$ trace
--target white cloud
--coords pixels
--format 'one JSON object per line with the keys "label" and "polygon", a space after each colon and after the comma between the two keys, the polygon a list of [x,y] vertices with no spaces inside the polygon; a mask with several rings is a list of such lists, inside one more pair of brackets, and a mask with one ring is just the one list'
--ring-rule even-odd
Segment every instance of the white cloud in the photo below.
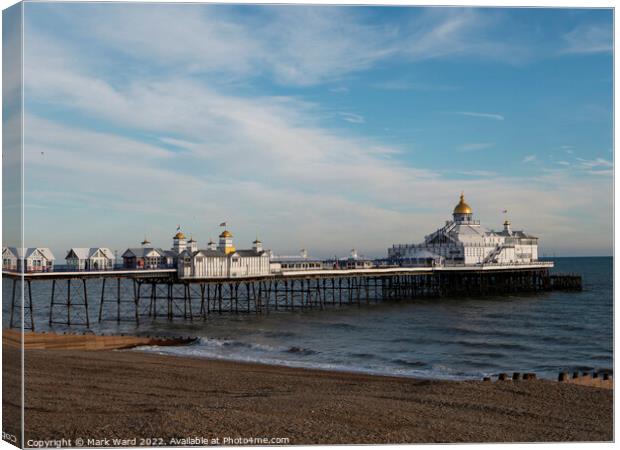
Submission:
{"label": "white cloud", "polygon": [[613,42],[612,29],[611,25],[582,24],[576,27],[568,33],[563,36],[565,47],[561,49],[561,53],[573,53],[577,54],[602,53],[612,52],[613,48]]}
{"label": "white cloud", "polygon": [[365,121],[364,117],[358,114],[347,112],[341,112],[337,113],[342,117],[342,119],[350,123],[360,124],[365,122]]}
{"label": "white cloud", "polygon": [[491,113],[474,112],[468,111],[460,111],[453,113],[460,115],[473,117],[490,119],[495,120],[502,121],[504,120],[504,116],[499,114]]}
{"label": "white cloud", "polygon": [[[230,221],[241,248],[259,231],[264,242],[282,254],[306,246],[316,255],[327,256],[356,247],[367,255],[381,255],[391,243],[417,241],[447,218],[462,189],[480,217],[490,225],[501,220],[496,212],[509,206],[515,222],[541,237],[547,245],[562,245],[583,230],[565,216],[567,208],[558,198],[571,197],[571,207],[581,205],[604,234],[600,242],[611,236],[607,197],[595,195],[609,187],[610,179],[596,176],[581,184],[565,174],[549,174],[537,178],[501,176],[483,171],[472,172],[466,180],[416,166],[415,161],[401,159],[401,149],[373,140],[361,139],[335,127],[323,128],[321,107],[296,98],[245,96],[187,73],[224,70],[240,77],[255,66],[254,55],[242,53],[244,31],[221,23],[222,32],[236,48],[208,49],[209,60],[196,62],[202,44],[188,40],[179,16],[166,16],[167,30],[163,17],[145,18],[144,24],[123,16],[119,30],[109,29],[111,17],[102,17],[101,24],[85,21],[103,43],[111,41],[117,52],[123,46],[137,61],[151,61],[181,68],[156,78],[127,73],[127,79],[109,81],[96,58],[82,58],[75,48],[42,35],[29,37],[26,93],[31,104],[48,104],[80,115],[83,123],[96,123],[103,131],[93,131],[32,115],[28,116],[28,204],[33,205],[30,224],[46,222],[46,230],[32,226],[28,233],[43,242],[53,229],[65,245],[89,245],[88,238],[110,239],[112,246],[134,245],[146,231],[157,245],[168,246],[170,228],[180,222],[203,243],[222,220]],[[367,58],[348,55],[349,39],[338,45],[319,67],[311,67],[321,56],[317,49],[291,56],[284,38],[270,59],[270,69],[282,83],[306,84],[351,73],[383,55],[370,53]],[[330,45],[342,31],[327,17],[311,17],[305,36],[317,38],[302,45]],[[431,32],[444,41],[465,26],[459,21],[437,25],[440,29]],[[212,17],[201,17],[190,23],[199,28],[186,31],[194,38]],[[460,112],[467,115],[502,121],[500,114]],[[429,53],[419,50],[418,57],[436,57],[431,42],[422,40]],[[356,40],[369,29],[344,26]],[[176,45],[158,46],[158,40],[176,37]],[[378,34],[399,35],[403,30],[375,30]],[[300,19],[284,29],[293,35]],[[265,56],[259,44],[252,43],[251,49]],[[50,210],[62,211],[64,215],[48,216]],[[258,37],[275,31],[257,30]],[[97,208],[96,214],[87,214],[89,208]],[[52,206],[44,211],[36,205]]]}
{"label": "white cloud", "polygon": [[609,176],[613,175],[613,163],[610,161],[603,158],[596,158],[592,160],[584,159],[579,157],[575,159],[578,161],[572,166],[578,170],[582,170],[591,175],[600,176]]}
{"label": "white cloud", "polygon": [[579,161],[579,166],[583,168],[587,168],[591,169],[598,168],[610,168],[614,166],[612,162],[602,158],[596,158],[592,160],[585,159],[577,157],[579,158],[575,158]]}
{"label": "white cloud", "polygon": [[[417,61],[440,58],[471,57],[512,63],[530,59],[530,52],[525,45],[498,39],[490,35],[502,23],[502,16],[467,8],[404,10],[404,25],[397,23],[376,24],[363,8],[337,7],[304,7],[298,6],[258,7],[257,14],[241,14],[221,5],[123,5],[122,9],[93,4],[88,6],[90,14],[81,14],[78,19],[70,15],[60,18],[71,22],[71,27],[90,39],[83,42],[67,40],[64,44],[69,47],[104,42],[110,49],[176,75],[199,74],[221,75],[217,81],[229,83],[242,80],[246,76],[269,75],[280,83],[303,86],[341,79],[389,60]],[[442,85],[414,84],[415,89],[446,89]],[[94,64],[106,64],[105,58],[101,61],[88,61]]]}
{"label": "white cloud", "polygon": [[531,163],[536,161],[537,159],[536,155],[535,155],[531,154],[533,155],[528,155],[523,158],[522,162],[525,163]]}
{"label": "white cloud", "polygon": [[457,86],[432,83],[418,82],[400,79],[388,80],[381,82],[371,84],[371,87],[384,90],[405,91],[411,90],[422,91],[454,91],[459,89]]}

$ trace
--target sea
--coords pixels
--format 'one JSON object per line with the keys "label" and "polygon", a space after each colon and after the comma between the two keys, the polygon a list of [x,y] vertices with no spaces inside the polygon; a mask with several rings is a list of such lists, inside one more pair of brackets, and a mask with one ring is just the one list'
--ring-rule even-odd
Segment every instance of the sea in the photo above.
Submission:
{"label": "sea", "polygon": [[[97,321],[98,309],[97,288],[91,295],[91,333],[126,333],[197,336],[198,340],[186,346],[146,346],[131,350],[186,357],[209,358],[309,368],[433,379],[478,379],[504,372],[533,372],[542,378],[556,378],[561,370],[605,370],[613,368],[613,259],[609,257],[554,258],[554,272],[581,274],[584,283],[582,292],[552,291],[547,293],[429,299],[406,299],[381,303],[330,307],[324,310],[271,311],[267,314],[213,315],[191,321],[143,318],[139,329],[131,322]],[[40,285],[32,289],[37,331],[82,331],[84,327],[67,328],[63,325],[49,325],[49,286]],[[3,282],[3,323],[8,326],[10,283]]]}

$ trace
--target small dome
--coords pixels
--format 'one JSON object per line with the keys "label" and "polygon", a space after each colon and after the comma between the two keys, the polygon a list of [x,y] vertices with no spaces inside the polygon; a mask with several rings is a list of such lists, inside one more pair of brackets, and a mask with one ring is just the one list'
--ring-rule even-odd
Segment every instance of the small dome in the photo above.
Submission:
{"label": "small dome", "polygon": [[144,242],[143,240],[141,244],[144,245],[150,244],[151,243],[145,236]]}
{"label": "small dome", "polygon": [[470,206],[465,202],[464,198],[464,194],[461,194],[459,203],[455,206],[453,213],[454,214],[472,214],[472,210]]}
{"label": "small dome", "polygon": [[179,231],[174,237],[174,239],[185,239],[186,237],[183,232]]}
{"label": "small dome", "polygon": [[222,238],[231,238],[233,237],[232,233],[231,233],[227,230],[226,230],[222,232],[219,237]]}

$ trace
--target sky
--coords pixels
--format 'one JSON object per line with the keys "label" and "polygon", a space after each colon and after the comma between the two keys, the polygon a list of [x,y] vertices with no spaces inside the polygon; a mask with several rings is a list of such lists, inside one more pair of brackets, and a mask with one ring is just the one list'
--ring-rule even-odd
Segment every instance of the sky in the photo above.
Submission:
{"label": "sky", "polygon": [[504,220],[539,237],[541,255],[611,255],[613,234],[612,45],[612,11],[603,9],[528,9],[160,4],[86,4],[26,3],[24,9],[24,193],[26,246],[50,246],[61,260],[69,247],[105,246],[121,251],[148,237],[155,245],[169,249],[178,224],[203,247],[210,238],[217,238],[223,221],[234,234],[236,248],[248,248],[257,236],[277,254],[295,254],[303,247],[316,257],[343,256],[353,247],[365,256],[382,257],[391,244],[419,242],[449,219],[462,191],[485,228],[500,229]]}

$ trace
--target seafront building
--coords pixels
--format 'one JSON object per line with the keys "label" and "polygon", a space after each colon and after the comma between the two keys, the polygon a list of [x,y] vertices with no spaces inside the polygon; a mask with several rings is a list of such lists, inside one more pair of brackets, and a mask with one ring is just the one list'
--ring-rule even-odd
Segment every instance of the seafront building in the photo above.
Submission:
{"label": "seafront building", "polygon": [[44,272],[53,270],[55,258],[53,254],[49,248],[27,248],[3,247],[3,270],[34,272]]}
{"label": "seafront building", "polygon": [[70,270],[109,270],[114,268],[115,260],[114,252],[110,248],[101,247],[99,248],[71,248],[68,252],[65,258],[67,264]]}
{"label": "seafront building", "polygon": [[512,230],[510,221],[506,220],[502,231],[483,230],[479,221],[474,219],[472,209],[465,201],[462,193],[459,202],[453,210],[453,219],[446,222],[444,226],[426,236],[424,242],[419,244],[397,244],[388,249],[388,260],[395,264],[403,266],[429,266],[499,264],[528,264],[538,260],[538,238],[519,230]]}

